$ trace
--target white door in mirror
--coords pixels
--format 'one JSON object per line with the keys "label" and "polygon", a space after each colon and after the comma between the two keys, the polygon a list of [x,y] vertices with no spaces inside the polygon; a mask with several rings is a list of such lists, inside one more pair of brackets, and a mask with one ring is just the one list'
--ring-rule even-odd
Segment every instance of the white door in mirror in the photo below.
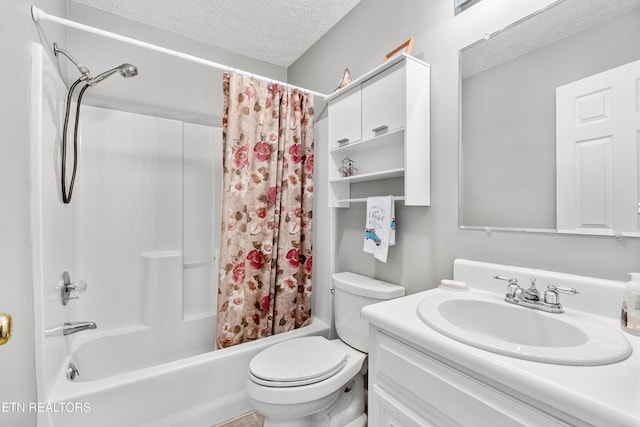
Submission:
{"label": "white door in mirror", "polygon": [[640,133],[640,84],[640,61],[636,61],[556,88],[556,99],[557,203],[557,229],[561,232],[610,235],[635,235],[639,232],[638,201],[639,188],[638,165],[638,142],[637,137]]}

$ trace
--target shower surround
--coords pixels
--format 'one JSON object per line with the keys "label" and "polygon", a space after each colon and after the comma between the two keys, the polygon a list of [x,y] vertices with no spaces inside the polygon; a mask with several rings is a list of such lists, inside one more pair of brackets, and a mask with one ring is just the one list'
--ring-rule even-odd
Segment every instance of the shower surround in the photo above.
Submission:
{"label": "shower surround", "polygon": [[[218,235],[221,165],[221,129],[83,104],[80,126],[80,154],[73,201],[67,206],[60,201],[59,168],[61,131],[66,88],[40,44],[32,45],[32,230],[38,402],[77,402],[89,404],[90,413],[39,413],[38,425],[47,427],[94,426],[132,426],[213,425],[251,410],[244,393],[244,379],[250,358],[271,342],[244,346],[232,351],[214,351],[217,264],[215,251]],[[72,280],[87,281],[87,290],[63,307],[60,300],[59,279],[63,271],[69,271]],[[95,321],[99,329],[64,336],[59,332],[63,322]],[[326,334],[328,328],[319,320],[300,334]],[[73,362],[81,374],[72,382],[66,379],[66,369]]]}

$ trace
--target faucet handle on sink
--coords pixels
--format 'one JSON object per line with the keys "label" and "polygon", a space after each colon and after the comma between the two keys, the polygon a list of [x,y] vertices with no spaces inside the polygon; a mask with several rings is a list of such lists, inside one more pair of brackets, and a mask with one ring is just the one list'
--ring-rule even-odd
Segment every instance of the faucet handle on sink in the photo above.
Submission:
{"label": "faucet handle on sink", "polygon": [[559,304],[559,293],[574,295],[579,293],[578,289],[573,288],[561,287],[553,285],[549,285],[546,290],[544,294],[544,302],[547,304]]}
{"label": "faucet handle on sink", "polygon": [[518,283],[517,279],[513,278],[511,278],[499,275],[497,275],[493,278],[499,280],[507,281],[508,283],[507,297],[508,297],[512,298],[517,296],[522,292],[522,288],[518,285]]}

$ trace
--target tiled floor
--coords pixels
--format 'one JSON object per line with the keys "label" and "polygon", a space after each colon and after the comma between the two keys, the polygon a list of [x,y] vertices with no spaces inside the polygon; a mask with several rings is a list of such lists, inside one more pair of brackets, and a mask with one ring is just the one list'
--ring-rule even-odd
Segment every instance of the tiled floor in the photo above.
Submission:
{"label": "tiled floor", "polygon": [[244,416],[236,419],[224,424],[214,427],[262,427],[264,422],[264,417],[256,412],[254,412]]}

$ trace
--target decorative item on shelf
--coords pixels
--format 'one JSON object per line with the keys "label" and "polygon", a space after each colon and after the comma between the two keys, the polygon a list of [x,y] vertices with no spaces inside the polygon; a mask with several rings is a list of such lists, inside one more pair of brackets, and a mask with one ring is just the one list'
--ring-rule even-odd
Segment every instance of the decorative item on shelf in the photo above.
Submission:
{"label": "decorative item on shelf", "polygon": [[348,68],[345,68],[344,72],[337,86],[334,90],[334,92],[339,90],[351,83],[353,81]]}
{"label": "decorative item on shelf", "polygon": [[354,166],[354,161],[348,158],[346,158],[341,161],[342,165],[339,169],[343,177],[349,177],[355,175],[358,170],[359,169]]}
{"label": "decorative item on shelf", "polygon": [[390,59],[402,53],[409,54],[411,53],[413,46],[414,42],[414,38],[410,38],[394,49],[385,55],[384,60],[383,62],[387,62]]}

